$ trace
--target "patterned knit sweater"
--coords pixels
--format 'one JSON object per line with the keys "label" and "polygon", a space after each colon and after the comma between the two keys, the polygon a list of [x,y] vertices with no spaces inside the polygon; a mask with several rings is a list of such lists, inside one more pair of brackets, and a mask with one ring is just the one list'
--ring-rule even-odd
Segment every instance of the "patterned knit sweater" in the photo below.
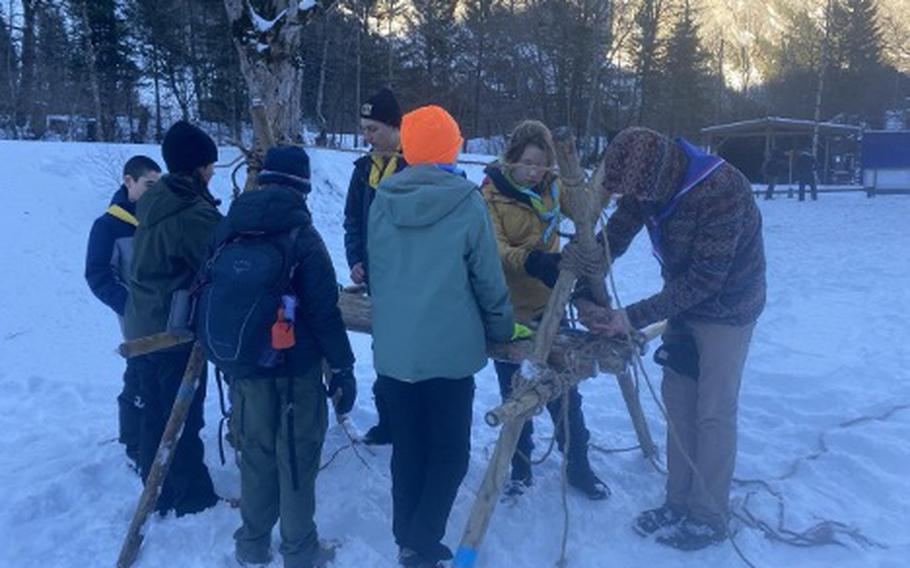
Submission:
{"label": "patterned knit sweater", "polygon": [[[761,215],[755,203],[748,180],[737,169],[724,163],[708,178],[682,197],[672,214],[660,224],[660,249],[663,259],[662,274],[665,284],[659,294],[627,306],[627,314],[632,325],[639,328],[666,318],[679,318],[732,325],[744,325],[754,322],[763,310],[766,295],[765,266]],[[631,195],[625,195],[619,202],[618,208],[610,218],[607,227],[608,242],[614,258],[622,255],[650,216],[660,209],[658,202],[637,199]]]}

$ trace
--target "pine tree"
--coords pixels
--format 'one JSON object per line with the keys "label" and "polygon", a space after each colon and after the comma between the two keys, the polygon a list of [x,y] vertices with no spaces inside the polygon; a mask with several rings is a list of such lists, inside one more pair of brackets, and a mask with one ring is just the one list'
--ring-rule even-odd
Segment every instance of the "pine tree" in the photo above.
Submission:
{"label": "pine tree", "polygon": [[663,52],[664,43],[661,35],[665,13],[665,7],[664,0],[643,0],[636,14],[633,42],[633,49],[638,87],[638,108],[635,119],[636,124],[646,124],[651,122],[656,118],[657,100],[660,78],[660,62]]}
{"label": "pine tree", "polygon": [[418,89],[421,99],[444,104],[448,103],[445,96],[441,97],[439,92],[446,93],[453,78],[453,64],[459,49],[459,32],[455,16],[459,0],[413,0],[413,10],[411,19],[413,50],[422,67],[421,77]]}
{"label": "pine tree", "polygon": [[707,124],[711,115],[711,107],[709,95],[711,84],[708,55],[701,45],[698,26],[694,18],[695,14],[688,0],[685,1],[667,43],[666,55],[661,65],[661,127],[670,134],[696,136],[701,128]]}
{"label": "pine tree", "polygon": [[885,111],[891,101],[893,70],[888,69],[883,63],[883,43],[875,0],[837,0],[832,3],[831,23],[832,39],[829,71],[830,77],[830,88],[826,88],[824,109],[827,115],[874,125],[881,125]]}
{"label": "pine tree", "polygon": [[101,140],[112,140],[122,136],[116,121],[117,116],[126,114],[135,94],[135,84],[137,77],[137,68],[131,59],[124,23],[118,14],[118,3],[114,0],[68,0],[69,16],[74,23],[77,51],[88,75],[91,99],[93,104]]}
{"label": "pine tree", "polygon": [[10,33],[10,23],[0,7],[0,129],[6,128],[14,110],[15,91],[18,72],[18,55]]}
{"label": "pine tree", "polygon": [[44,133],[47,114],[77,115],[88,109],[82,106],[81,86],[73,83],[74,71],[77,62],[73,58],[73,47],[67,34],[64,16],[58,8],[50,4],[43,4],[38,11],[36,19],[36,62],[34,76],[35,93],[31,122],[33,133],[40,138]]}

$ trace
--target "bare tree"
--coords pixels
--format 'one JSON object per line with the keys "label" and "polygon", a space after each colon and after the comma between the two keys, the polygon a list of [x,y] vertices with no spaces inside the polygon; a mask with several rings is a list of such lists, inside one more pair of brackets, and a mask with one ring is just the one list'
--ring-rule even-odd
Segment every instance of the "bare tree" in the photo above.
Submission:
{"label": "bare tree", "polygon": [[255,3],[250,0],[224,0],[235,46],[239,55],[240,65],[250,96],[250,107],[254,130],[254,147],[259,152],[270,145],[278,143],[293,143],[299,140],[302,117],[301,107],[302,83],[301,29],[316,5],[296,0],[265,0]]}

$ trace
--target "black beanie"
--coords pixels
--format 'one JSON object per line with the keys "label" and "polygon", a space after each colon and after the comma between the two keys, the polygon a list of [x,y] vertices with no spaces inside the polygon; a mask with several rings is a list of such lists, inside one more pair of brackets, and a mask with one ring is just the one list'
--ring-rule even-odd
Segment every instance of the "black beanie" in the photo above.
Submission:
{"label": "black beanie", "polygon": [[218,151],[215,142],[203,131],[197,127],[185,121],[181,120],[171,126],[165,135],[162,145],[162,155],[170,173],[189,173],[199,168],[218,161]]}
{"label": "black beanie", "polygon": [[370,119],[392,126],[396,128],[400,128],[402,119],[402,113],[397,100],[393,92],[387,88],[383,88],[364,103],[361,108],[361,118]]}
{"label": "black beanie", "polygon": [[310,192],[311,187],[310,180],[310,170],[309,157],[303,148],[297,146],[283,145],[281,146],[273,147],[268,150],[263,164],[263,168],[257,176],[257,181],[260,186],[271,184],[286,186],[297,190],[305,194]]}

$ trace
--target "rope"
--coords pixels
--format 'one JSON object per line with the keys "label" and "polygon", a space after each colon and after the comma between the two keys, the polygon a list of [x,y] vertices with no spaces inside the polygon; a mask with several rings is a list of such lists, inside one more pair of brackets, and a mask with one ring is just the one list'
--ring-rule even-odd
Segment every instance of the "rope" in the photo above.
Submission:
{"label": "rope", "polygon": [[603,254],[603,248],[595,242],[587,246],[574,239],[563,248],[561,255],[560,269],[570,271],[580,279],[602,279],[609,267],[608,257]]}
{"label": "rope", "polygon": [[[358,450],[357,446],[363,444],[353,434],[348,427],[348,422],[345,416],[345,419],[339,420],[338,423],[348,440],[348,443],[341,446],[334,451],[326,462],[319,467],[319,471],[322,471],[329,467],[343,450],[351,449],[354,454],[364,467],[374,473],[376,473],[371,466]],[[371,452],[367,451],[372,455],[376,455]]]}
{"label": "rope", "polygon": [[556,563],[557,568],[566,568],[568,565],[567,552],[567,545],[570,527],[570,513],[568,503],[568,486],[567,472],[571,445],[571,436],[568,417],[569,409],[569,390],[565,390],[562,395],[562,423],[564,438],[564,445],[561,466],[561,500],[563,512],[563,529],[561,541],[560,555],[559,559]]}

